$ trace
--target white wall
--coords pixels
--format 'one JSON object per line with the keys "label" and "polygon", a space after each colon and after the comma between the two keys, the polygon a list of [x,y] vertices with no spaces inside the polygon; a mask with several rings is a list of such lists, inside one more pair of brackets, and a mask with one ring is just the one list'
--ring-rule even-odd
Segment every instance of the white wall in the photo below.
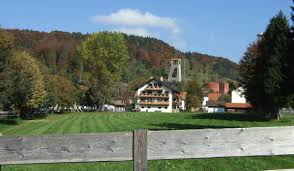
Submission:
{"label": "white wall", "polygon": [[180,107],[178,107],[182,110],[186,110],[186,107],[185,102],[186,101],[182,100],[180,102]]}
{"label": "white wall", "polygon": [[224,113],[225,111],[224,107],[208,107],[208,113]]}
{"label": "white wall", "polygon": [[243,96],[244,90],[242,87],[241,87],[237,88],[238,89],[232,91],[231,94],[231,102],[234,103],[246,103],[246,99],[244,95]]}
{"label": "white wall", "polygon": [[206,106],[206,105],[208,101],[208,97],[206,96],[204,97],[203,98],[202,105],[203,107]]}
{"label": "white wall", "polygon": [[[135,107],[137,109],[141,112],[158,112],[158,111],[162,112],[166,112],[171,113],[172,111],[172,90],[169,89],[169,88],[162,86],[163,92],[168,91],[169,91],[169,100],[168,98],[169,105],[168,105],[166,110],[165,107],[166,106],[161,106],[162,107],[160,109],[157,107],[161,107],[159,106],[151,106],[153,105],[147,106],[148,105],[141,106],[138,104],[140,101],[138,99],[137,104]],[[136,91],[137,95],[141,94],[141,92],[145,90],[145,89],[149,84],[149,83],[153,84],[153,82],[148,82],[145,84]],[[151,108],[148,108],[149,107]]]}
{"label": "white wall", "polygon": [[168,107],[166,110],[165,107],[161,107],[161,109],[157,108],[159,107],[153,106],[149,106],[151,108],[148,108],[148,106],[141,106],[139,108],[140,112],[164,112],[171,113],[172,111],[171,107]]}

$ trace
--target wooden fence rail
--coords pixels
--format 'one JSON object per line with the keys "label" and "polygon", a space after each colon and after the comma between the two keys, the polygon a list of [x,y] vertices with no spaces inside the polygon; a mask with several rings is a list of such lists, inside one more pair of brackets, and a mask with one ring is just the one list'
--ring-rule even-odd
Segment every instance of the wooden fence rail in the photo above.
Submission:
{"label": "wooden fence rail", "polygon": [[210,129],[186,130],[154,131],[140,130],[135,130],[134,132],[114,133],[94,133],[86,134],[46,136],[4,136],[0,137],[0,165],[17,164],[48,163],[73,162],[110,161],[119,161],[134,160],[134,170],[138,171],[147,170],[147,160],[174,159],[197,158],[227,157],[238,156],[258,156],[287,155],[294,154],[294,126],[287,127],[274,127],[242,128]]}

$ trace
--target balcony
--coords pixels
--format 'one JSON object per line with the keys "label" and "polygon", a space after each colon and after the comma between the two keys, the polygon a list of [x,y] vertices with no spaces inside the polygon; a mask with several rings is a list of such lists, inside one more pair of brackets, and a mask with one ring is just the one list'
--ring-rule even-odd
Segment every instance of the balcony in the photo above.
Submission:
{"label": "balcony", "polygon": [[139,105],[144,105],[157,106],[169,106],[169,102],[139,102]]}
{"label": "balcony", "polygon": [[160,86],[148,86],[144,89],[147,90],[162,90],[162,87]]}
{"label": "balcony", "polygon": [[167,94],[143,94],[143,93],[137,96],[138,97],[153,98],[169,98],[169,95]]}

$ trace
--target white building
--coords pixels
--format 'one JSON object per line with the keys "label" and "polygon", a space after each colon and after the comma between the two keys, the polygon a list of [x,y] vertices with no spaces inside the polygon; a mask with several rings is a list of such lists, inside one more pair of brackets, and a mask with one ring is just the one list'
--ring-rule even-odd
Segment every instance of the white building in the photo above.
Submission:
{"label": "white building", "polygon": [[231,103],[246,103],[246,99],[244,93],[244,91],[243,87],[238,87],[238,88],[232,91],[231,94]]}
{"label": "white building", "polygon": [[208,108],[207,112],[210,113],[224,113],[225,111],[224,102],[220,101],[208,101],[207,104],[207,110]]}
{"label": "white building", "polygon": [[238,87],[238,88],[232,91],[231,94],[231,103],[225,103],[225,106],[226,112],[232,113],[234,112],[238,112],[245,113],[251,110],[252,108],[251,104],[247,102],[246,98],[244,94],[244,88],[242,87]]}
{"label": "white building", "polygon": [[166,83],[162,81],[152,78],[152,79],[148,81],[139,87],[135,95],[136,100],[135,103],[135,109],[141,112],[177,112],[180,110],[185,110],[185,97],[179,92],[175,90],[168,85],[170,83]]}
{"label": "white building", "polygon": [[203,99],[202,104],[202,108],[204,111],[208,111],[207,102],[209,101],[208,96],[204,96]]}

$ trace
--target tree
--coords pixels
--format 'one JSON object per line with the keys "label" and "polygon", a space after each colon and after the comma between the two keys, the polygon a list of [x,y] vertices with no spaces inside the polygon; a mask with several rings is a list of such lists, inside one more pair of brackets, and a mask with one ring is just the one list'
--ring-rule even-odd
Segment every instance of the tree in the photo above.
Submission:
{"label": "tree", "polygon": [[227,102],[231,102],[231,96],[228,94],[222,94],[219,98],[218,100],[220,101]]}
{"label": "tree", "polygon": [[257,82],[258,82],[256,75],[257,75],[257,69],[256,71],[257,65],[257,59],[260,55],[259,41],[250,44],[242,59],[240,61],[239,76],[240,76],[238,80],[239,84],[244,88],[246,98],[248,99],[253,106],[257,107],[259,102],[260,100],[261,102],[261,95],[263,87],[257,86]]}
{"label": "tree", "polygon": [[189,81],[187,85],[187,97],[186,101],[187,109],[189,109],[201,107],[201,106],[203,99],[202,89],[200,85],[197,80],[191,80],[193,81]]}
{"label": "tree", "polygon": [[290,28],[287,19],[281,11],[276,16],[272,18],[263,35],[259,41],[251,46],[245,54],[241,62],[240,72],[241,78],[241,83],[244,87],[246,96],[258,112],[260,112],[273,119],[277,119],[280,117],[279,113],[279,109],[285,105],[285,94],[283,93],[285,84],[285,73],[284,69],[287,64],[288,53],[288,47]]}
{"label": "tree", "polygon": [[[294,67],[293,69],[294,63],[294,6],[291,7],[292,11],[291,15],[292,23],[291,31],[289,41],[289,45],[287,58],[285,60],[283,68],[284,68],[283,73],[285,77],[285,82],[283,88],[284,91],[283,91],[285,98],[284,97],[285,106],[288,107],[293,107],[294,109],[294,88],[293,90],[294,84]],[[294,1],[293,2],[294,4]]]}
{"label": "tree", "polygon": [[12,55],[5,67],[4,72],[7,77],[2,81],[7,82],[7,86],[3,92],[1,93],[3,98],[7,99],[6,106],[13,106],[19,110],[21,118],[28,119],[32,118],[33,110],[39,108],[44,102],[46,95],[45,87],[43,79],[43,75],[40,70],[38,63],[31,55],[26,52],[17,52]]}
{"label": "tree", "polygon": [[95,33],[90,36],[82,43],[81,48],[81,52],[86,68],[91,71],[91,75],[89,80],[87,80],[90,90],[89,92],[94,99],[95,103],[102,104],[110,101],[112,90],[112,86],[115,81],[119,80],[121,73],[121,67],[128,67],[123,65],[128,61],[128,53],[127,48],[125,44],[125,40],[123,35],[119,33],[105,32],[98,32],[100,33]]}
{"label": "tree", "polygon": [[46,85],[47,95],[47,105],[51,106],[55,106],[56,104],[62,107],[67,107],[71,106],[76,102],[77,98],[78,91],[71,81],[62,76],[56,75],[50,75],[46,77],[48,81]]}
{"label": "tree", "polygon": [[2,72],[7,59],[10,54],[13,47],[13,36],[11,34],[4,30],[0,29],[0,72]]}

